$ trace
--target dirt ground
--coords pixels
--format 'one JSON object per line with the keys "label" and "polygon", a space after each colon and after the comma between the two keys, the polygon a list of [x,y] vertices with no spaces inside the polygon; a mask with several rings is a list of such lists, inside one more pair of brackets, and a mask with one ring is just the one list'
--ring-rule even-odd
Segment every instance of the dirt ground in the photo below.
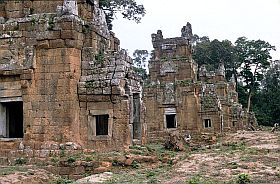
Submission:
{"label": "dirt ground", "polygon": [[[175,184],[184,184],[188,183],[193,184],[218,184],[227,183],[225,184],[245,183],[250,181],[250,183],[275,184],[280,184],[280,132],[272,133],[269,131],[258,131],[254,132],[244,131],[239,131],[235,133],[228,134],[218,140],[216,144],[204,146],[182,152],[177,152],[173,156],[181,159],[168,165],[160,164],[152,168],[148,166],[143,166],[139,169],[131,171],[120,171],[114,172],[113,178],[104,183],[110,184],[115,183],[152,183]],[[245,179],[237,178],[241,175],[246,176]]]}
{"label": "dirt ground", "polygon": [[55,176],[52,174],[43,169],[36,168],[32,166],[14,166],[6,167],[8,166],[6,166],[0,167],[0,184],[40,184],[52,184],[55,180]]}
{"label": "dirt ground", "polygon": [[239,132],[227,135],[215,145],[210,146],[203,150],[197,150],[196,152],[192,153],[185,159],[173,166],[174,170],[172,172],[170,179],[162,177],[162,183],[183,183],[195,177],[204,178],[205,181],[209,180],[215,183],[233,183],[239,174],[244,173],[250,176],[251,183],[280,183],[280,136],[279,132],[275,133],[271,133],[268,131],[258,131],[254,132],[240,131]]}
{"label": "dirt ground", "polygon": [[[82,179],[77,183],[96,183],[115,184],[136,183],[134,184],[149,183],[178,184],[231,184],[246,183],[269,184],[280,184],[280,131],[273,133],[269,131],[257,131],[253,132],[243,131],[238,132],[225,135],[224,137],[218,138],[217,143],[211,145],[195,146],[186,146],[186,150],[178,152],[170,150],[165,150],[161,144],[148,145],[141,147],[136,146],[132,147],[130,151],[118,154],[123,156],[131,155],[135,158],[156,158],[149,162],[142,162],[132,161],[128,166],[121,165],[113,166],[108,174],[93,175],[88,178]],[[17,183],[58,183],[75,183],[75,181],[62,179],[42,169],[29,166],[21,166],[0,167],[0,184]],[[247,176],[242,180],[238,177],[243,175]],[[86,180],[95,182],[84,182]]]}

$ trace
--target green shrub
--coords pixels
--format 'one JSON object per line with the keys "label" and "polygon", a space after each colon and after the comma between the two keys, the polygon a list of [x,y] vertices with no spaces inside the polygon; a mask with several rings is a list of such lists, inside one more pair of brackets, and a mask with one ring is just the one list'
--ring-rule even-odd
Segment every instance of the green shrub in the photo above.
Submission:
{"label": "green shrub", "polygon": [[242,173],[238,175],[237,182],[239,184],[245,184],[250,183],[251,179],[250,181],[250,176],[248,174]]}
{"label": "green shrub", "polygon": [[68,163],[74,163],[76,160],[77,159],[73,157],[69,157],[67,160]]}
{"label": "green shrub", "polygon": [[196,176],[197,177],[193,177],[186,182],[189,184],[201,184],[202,180],[200,177]]}
{"label": "green shrub", "polygon": [[26,158],[19,157],[21,158],[16,158],[15,163],[17,165],[22,165],[27,163],[27,162]]}
{"label": "green shrub", "polygon": [[133,161],[131,167],[132,165],[132,168],[136,169],[140,168],[140,164],[136,161],[135,160]]}

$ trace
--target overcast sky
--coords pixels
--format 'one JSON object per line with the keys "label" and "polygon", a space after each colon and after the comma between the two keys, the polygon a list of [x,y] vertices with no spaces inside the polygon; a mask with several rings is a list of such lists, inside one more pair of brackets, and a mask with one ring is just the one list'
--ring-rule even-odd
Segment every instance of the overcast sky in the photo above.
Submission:
{"label": "overcast sky", "polygon": [[211,40],[216,39],[222,40],[227,39],[233,42],[239,37],[244,36],[250,39],[259,39],[267,41],[276,47],[277,51],[271,53],[274,59],[280,59],[280,0],[171,0],[135,0],[139,4],[143,4],[147,12],[145,16],[139,24],[123,19],[119,16],[114,22],[113,30],[121,41],[121,47],[128,50],[131,55],[135,49],[144,49],[149,51],[153,49],[151,41],[151,34],[161,29],[165,38],[173,37],[177,37],[181,35],[181,28],[189,21],[192,25],[193,33],[202,36],[209,36]]}

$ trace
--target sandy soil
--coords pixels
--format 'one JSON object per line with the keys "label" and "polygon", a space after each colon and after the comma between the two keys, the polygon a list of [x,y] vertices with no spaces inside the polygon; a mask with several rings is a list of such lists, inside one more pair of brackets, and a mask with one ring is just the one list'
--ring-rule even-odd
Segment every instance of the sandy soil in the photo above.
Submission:
{"label": "sandy soil", "polygon": [[226,135],[221,142],[214,145],[203,150],[199,150],[180,162],[174,166],[174,170],[171,176],[169,173],[169,179],[163,178],[161,179],[162,183],[182,183],[195,176],[203,177],[204,178],[221,182],[228,182],[235,179],[238,174],[244,173],[249,174],[254,183],[280,183],[280,133],[271,133],[267,131],[247,132],[249,131],[240,131],[236,133]]}

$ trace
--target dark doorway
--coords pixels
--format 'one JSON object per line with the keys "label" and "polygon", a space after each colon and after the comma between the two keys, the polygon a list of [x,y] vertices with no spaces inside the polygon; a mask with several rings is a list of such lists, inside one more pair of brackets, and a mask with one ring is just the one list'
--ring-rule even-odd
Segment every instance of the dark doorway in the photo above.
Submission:
{"label": "dark doorway", "polygon": [[8,138],[23,138],[23,102],[19,101],[15,101],[17,102],[7,102],[1,103],[1,127],[6,130],[1,130],[1,131],[3,135],[1,136]]}
{"label": "dark doorway", "polygon": [[133,93],[133,139],[141,139],[141,130],[140,113],[140,106],[141,108],[140,101],[140,95],[139,93],[135,93],[134,95]]}
{"label": "dark doorway", "polygon": [[107,114],[105,115],[97,115],[95,116],[96,120],[96,136],[101,135],[108,135],[108,125],[109,115]]}
{"label": "dark doorway", "polygon": [[177,127],[176,123],[177,125],[176,120],[176,114],[170,114],[166,115],[166,124],[167,128],[176,128]]}

